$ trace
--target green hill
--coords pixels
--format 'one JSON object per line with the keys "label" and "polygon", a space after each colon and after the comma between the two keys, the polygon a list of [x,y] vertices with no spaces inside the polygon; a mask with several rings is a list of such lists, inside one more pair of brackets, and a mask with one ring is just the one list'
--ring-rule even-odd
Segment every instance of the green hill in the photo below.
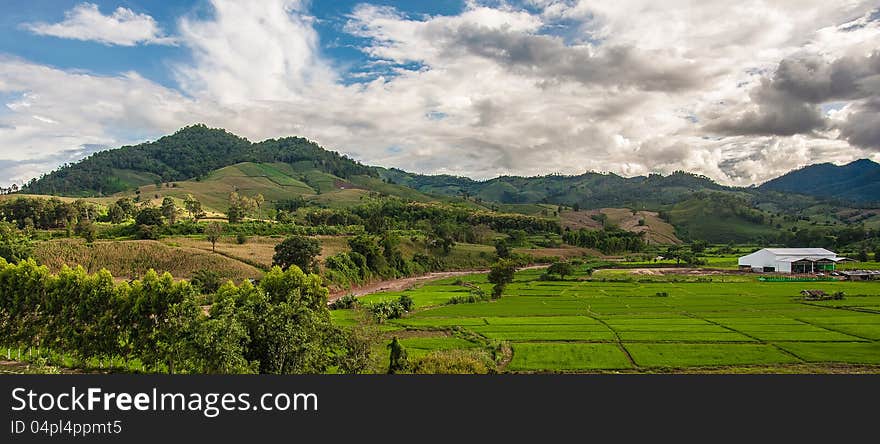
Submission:
{"label": "green hill", "polygon": [[848,201],[864,203],[880,203],[880,164],[866,159],[862,159],[843,166],[839,166],[829,163],[813,165],[794,171],[767,182],[760,186],[760,190],[796,193]]}
{"label": "green hill", "polygon": [[723,243],[734,242],[738,243],[751,242],[762,238],[773,239],[780,231],[768,223],[770,219],[768,214],[752,207],[748,200],[738,196],[719,193],[696,193],[686,200],[676,204],[666,211],[661,212],[661,217],[673,225],[679,238],[686,240],[703,240],[715,243]]}
{"label": "green hill", "polygon": [[314,143],[302,138],[289,138],[269,140],[255,144],[221,129],[211,129],[201,124],[184,128],[172,135],[163,137],[156,141],[97,153],[77,163],[63,166],[57,170],[32,181],[23,187],[23,192],[33,194],[46,194],[66,196],[95,196],[110,195],[152,183],[183,181],[204,177],[219,169],[246,162],[259,163],[281,163],[297,165],[299,170],[311,169],[346,179],[355,175],[377,176],[374,170],[335,152],[326,150]]}

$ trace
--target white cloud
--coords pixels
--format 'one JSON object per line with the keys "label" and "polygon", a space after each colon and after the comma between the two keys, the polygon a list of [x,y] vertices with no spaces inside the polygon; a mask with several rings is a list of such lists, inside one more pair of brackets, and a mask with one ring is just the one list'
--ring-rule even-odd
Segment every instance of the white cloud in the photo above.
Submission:
{"label": "white cloud", "polygon": [[65,13],[65,19],[58,23],[31,23],[23,26],[35,34],[70,39],[99,42],[108,45],[131,46],[141,44],[176,45],[175,39],[165,36],[162,30],[151,16],[146,14],[139,14],[127,8],[119,7],[110,15],[103,15],[96,4],[88,3],[81,3]]}
{"label": "white cloud", "polygon": [[[293,135],[304,136],[369,163],[428,173],[452,173],[485,179],[500,174],[580,173],[589,170],[631,175],[687,169],[732,184],[753,184],[813,161],[847,161],[862,157],[880,158],[879,153],[848,145],[836,128],[807,135],[709,137],[703,125],[750,105],[750,90],[772,75],[781,60],[802,52],[819,53],[830,59],[878,47],[877,23],[862,19],[874,5],[866,1],[680,1],[662,2],[623,0],[612,2],[528,0],[538,11],[531,13],[505,2],[469,3],[465,11],[453,16],[411,16],[390,8],[362,5],[352,10],[345,30],[369,41],[363,50],[376,66],[393,67],[395,73],[363,84],[344,85],[340,80],[345,74],[321,56],[319,37],[303,0],[211,0],[215,13],[205,18],[183,18],[179,25],[180,43],[192,51],[193,61],[175,66],[182,93],[161,86],[133,74],[105,77],[62,71],[12,59],[0,60],[0,92],[25,94],[0,115],[0,147],[18,147],[15,151],[0,151],[0,162],[46,158],[45,166],[79,146],[89,144],[116,146],[156,137],[197,121],[224,128],[253,140]],[[843,102],[834,119],[845,119],[857,110]],[[566,35],[554,37],[559,23],[568,25]],[[529,51],[553,52],[554,57]],[[40,122],[35,115],[57,123]],[[403,69],[415,61],[417,69]]]}

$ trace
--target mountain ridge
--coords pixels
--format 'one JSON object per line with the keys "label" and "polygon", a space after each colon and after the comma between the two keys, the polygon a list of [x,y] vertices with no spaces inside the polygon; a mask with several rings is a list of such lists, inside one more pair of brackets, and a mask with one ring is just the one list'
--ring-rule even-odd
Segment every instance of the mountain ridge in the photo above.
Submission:
{"label": "mountain ridge", "polygon": [[[641,210],[655,210],[684,201],[695,192],[718,192],[746,196],[760,196],[765,199],[781,192],[862,201],[875,190],[880,196],[880,165],[865,159],[841,167],[831,164],[818,164],[796,170],[755,187],[744,188],[722,185],[705,176],[678,170],[668,175],[652,174],[645,176],[624,177],[613,173],[587,172],[579,175],[505,176],[479,181],[465,176],[415,174],[400,169],[365,165],[343,154],[329,150],[306,138],[290,137],[253,142],[222,129],[196,123],[154,141],[98,152],[76,163],[68,164],[29,182],[21,190],[25,193],[85,197],[105,196],[136,189],[147,184],[200,179],[219,169],[246,162],[296,164],[347,180],[358,175],[376,179],[370,183],[377,189],[379,178],[385,184],[406,187],[423,194],[441,197],[465,197],[476,201],[504,204],[549,204],[588,208],[626,207]],[[838,177],[841,168],[850,181],[833,179],[834,186],[847,188],[845,193],[820,193],[824,176]],[[816,186],[804,189],[805,182]],[[852,170],[860,170],[860,174],[853,175]]]}

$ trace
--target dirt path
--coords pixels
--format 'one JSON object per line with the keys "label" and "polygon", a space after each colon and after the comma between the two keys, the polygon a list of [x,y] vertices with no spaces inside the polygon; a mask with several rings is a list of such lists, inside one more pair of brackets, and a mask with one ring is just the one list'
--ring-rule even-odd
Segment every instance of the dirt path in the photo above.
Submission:
{"label": "dirt path", "polygon": [[[454,277],[488,273],[489,269],[481,269],[477,270],[452,271],[442,272],[435,272],[424,275],[390,280],[380,281],[347,290],[340,290],[331,292],[327,302],[331,303],[346,295],[351,294],[357,297],[365,296],[376,293],[390,291],[403,291],[413,287],[417,284],[439,280]],[[517,269],[517,271],[546,268],[548,265],[536,265]]]}

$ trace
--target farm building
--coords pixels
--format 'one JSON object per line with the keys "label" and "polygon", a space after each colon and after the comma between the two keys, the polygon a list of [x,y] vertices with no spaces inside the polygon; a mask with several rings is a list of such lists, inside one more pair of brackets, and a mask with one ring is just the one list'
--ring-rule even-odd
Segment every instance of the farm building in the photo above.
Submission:
{"label": "farm building", "polygon": [[837,263],[848,260],[837,256],[834,252],[820,248],[767,248],[739,258],[739,269],[747,271],[804,274],[809,273],[830,272],[835,270]]}

